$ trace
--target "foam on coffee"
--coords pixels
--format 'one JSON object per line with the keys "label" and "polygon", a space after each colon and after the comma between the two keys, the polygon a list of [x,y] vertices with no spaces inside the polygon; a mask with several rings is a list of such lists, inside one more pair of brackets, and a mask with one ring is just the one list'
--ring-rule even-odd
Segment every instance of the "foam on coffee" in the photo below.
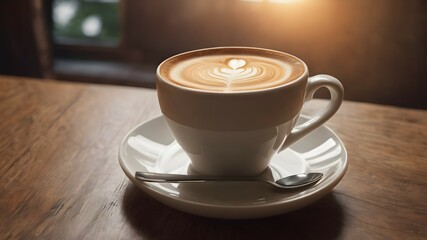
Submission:
{"label": "foam on coffee", "polygon": [[163,72],[168,80],[178,85],[190,88],[218,92],[232,92],[257,90],[275,87],[286,83],[296,79],[304,73],[305,68],[301,61],[291,56],[274,58],[270,56],[266,56],[251,54],[214,54],[210,55],[197,55],[175,60],[162,69],[168,69]]}

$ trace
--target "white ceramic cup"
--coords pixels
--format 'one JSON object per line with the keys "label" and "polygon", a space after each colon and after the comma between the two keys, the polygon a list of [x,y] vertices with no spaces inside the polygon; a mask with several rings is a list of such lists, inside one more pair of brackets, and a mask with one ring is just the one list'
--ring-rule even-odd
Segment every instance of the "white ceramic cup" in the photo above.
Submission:
{"label": "white ceramic cup", "polygon": [[[308,78],[308,70],[306,64],[299,59],[289,54],[267,49],[243,47],[222,47],[197,50],[176,55],[162,62],[157,69],[157,90],[159,103],[165,120],[173,135],[190,158],[192,167],[201,174],[221,176],[245,176],[258,175],[266,169],[272,157],[324,123],[339,109],[343,98],[343,85],[335,78],[328,75],[319,75]],[[214,54],[220,52],[232,53],[235,50],[261,54],[270,53],[279,54],[286,58],[292,57],[301,61],[304,66],[305,70],[297,79],[279,86],[265,89],[239,92],[210,92],[181,86],[167,79],[162,70],[166,63],[182,56]],[[311,100],[315,91],[324,86],[330,91],[331,97],[329,104],[320,112],[302,125],[295,126],[304,102]]]}

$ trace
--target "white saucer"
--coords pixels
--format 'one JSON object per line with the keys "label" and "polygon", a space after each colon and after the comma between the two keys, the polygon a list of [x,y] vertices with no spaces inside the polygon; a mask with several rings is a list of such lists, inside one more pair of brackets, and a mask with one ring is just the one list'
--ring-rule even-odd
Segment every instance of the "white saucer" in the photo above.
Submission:
{"label": "white saucer", "polygon": [[[173,208],[186,212],[207,217],[233,219],[259,218],[281,214],[301,208],[314,202],[331,191],[339,182],[345,174],[347,167],[347,155],[344,145],[332,130],[323,126],[314,131],[274,157],[271,162],[270,167],[264,174],[268,177],[276,179],[297,173],[314,171],[324,173],[324,177],[316,184],[303,190],[291,191],[274,188],[267,184],[252,182],[215,182],[193,183],[145,183],[134,178],[135,171],[143,171],[187,174],[187,169],[190,163],[189,159],[181,149],[165,161],[160,164],[148,157],[135,150],[127,143],[130,137],[140,135],[153,141],[167,146],[174,140],[169,130],[165,124],[162,115],[139,125],[126,134],[119,146],[119,162],[124,172],[133,183],[148,194],[159,201]],[[306,117],[300,117],[301,121],[307,121]]]}

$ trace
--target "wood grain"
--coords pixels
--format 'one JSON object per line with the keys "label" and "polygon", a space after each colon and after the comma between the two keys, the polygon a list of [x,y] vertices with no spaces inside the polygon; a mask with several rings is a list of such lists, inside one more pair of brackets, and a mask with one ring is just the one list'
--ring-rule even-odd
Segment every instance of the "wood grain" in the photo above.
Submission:
{"label": "wood grain", "polygon": [[[64,83],[0,76],[0,239],[226,239],[427,239],[427,182],[425,176],[427,172],[427,111],[400,108],[352,102],[345,102],[336,115],[327,123],[342,139],[348,151],[349,167],[346,175],[332,193],[309,207],[287,214],[263,219],[230,221],[199,217],[172,209],[154,200],[138,189],[128,180],[120,168],[117,159],[118,144],[122,137],[136,124],[160,113],[155,91],[135,88]],[[315,112],[324,102],[316,101],[305,108],[306,113]]]}

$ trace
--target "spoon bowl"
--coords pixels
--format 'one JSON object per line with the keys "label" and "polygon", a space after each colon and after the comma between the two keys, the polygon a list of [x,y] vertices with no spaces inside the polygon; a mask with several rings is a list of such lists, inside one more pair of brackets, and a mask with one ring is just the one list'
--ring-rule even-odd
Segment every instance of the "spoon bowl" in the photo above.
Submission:
{"label": "spoon bowl", "polygon": [[222,177],[195,175],[169,174],[165,173],[137,172],[135,174],[135,178],[142,181],[147,182],[155,182],[159,183],[172,182],[196,182],[219,181],[252,181],[268,183],[278,188],[287,189],[293,189],[302,187],[310,185],[315,183],[319,181],[323,176],[323,174],[314,172],[310,173],[303,173],[292,175],[279,179],[275,182],[263,179],[250,178]]}

